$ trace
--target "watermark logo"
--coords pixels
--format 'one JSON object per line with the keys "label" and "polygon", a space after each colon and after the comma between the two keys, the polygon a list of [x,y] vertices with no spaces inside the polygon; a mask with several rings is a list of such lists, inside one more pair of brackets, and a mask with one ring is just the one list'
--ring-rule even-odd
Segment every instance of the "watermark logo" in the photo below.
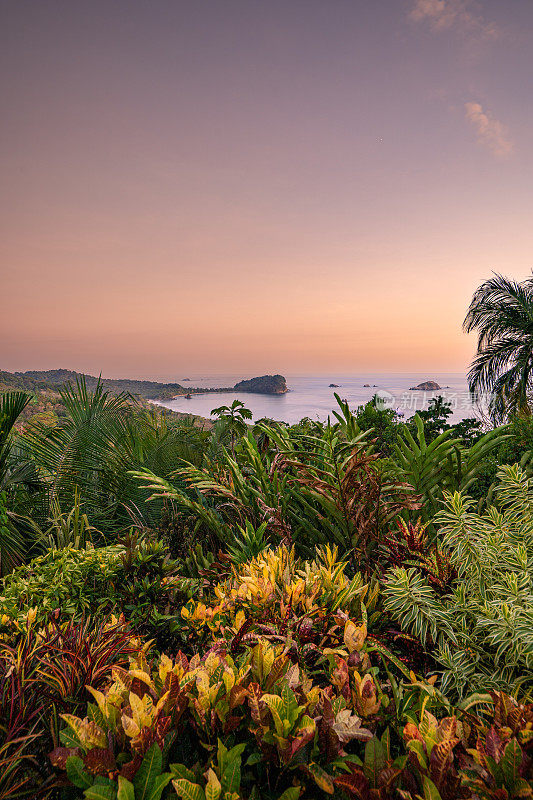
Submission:
{"label": "watermark logo", "polygon": [[395,409],[397,402],[395,396],[390,392],[386,390],[381,389],[376,392],[375,397],[375,405],[377,409],[382,410],[391,409]]}

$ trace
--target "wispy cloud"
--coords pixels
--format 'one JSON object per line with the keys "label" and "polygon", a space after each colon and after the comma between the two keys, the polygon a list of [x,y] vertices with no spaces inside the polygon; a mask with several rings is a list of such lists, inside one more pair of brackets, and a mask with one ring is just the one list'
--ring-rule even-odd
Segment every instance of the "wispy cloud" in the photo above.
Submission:
{"label": "wispy cloud", "polygon": [[473,0],[415,0],[408,15],[415,21],[428,24],[432,30],[438,31],[449,30],[454,30],[461,35],[483,40],[495,39],[499,34],[498,27],[493,23],[487,22],[480,11],[477,3]]}
{"label": "wispy cloud", "polygon": [[477,139],[479,143],[487,148],[498,158],[508,158],[512,153],[514,146],[507,129],[502,123],[491,115],[490,112],[485,111],[480,103],[470,101],[465,104],[465,114],[468,121],[474,128],[477,133]]}

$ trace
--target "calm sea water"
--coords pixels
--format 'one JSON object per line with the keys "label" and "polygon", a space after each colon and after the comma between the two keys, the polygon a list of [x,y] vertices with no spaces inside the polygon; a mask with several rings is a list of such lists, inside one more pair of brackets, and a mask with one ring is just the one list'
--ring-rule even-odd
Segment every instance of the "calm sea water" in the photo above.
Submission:
{"label": "calm sea water", "polygon": [[[254,421],[263,417],[294,424],[304,417],[325,421],[336,406],[334,391],[347,400],[353,409],[366,403],[378,392],[385,407],[393,408],[406,418],[427,407],[432,397],[440,394],[452,403],[454,421],[477,415],[468,395],[466,376],[462,373],[441,373],[429,375],[425,373],[347,374],[332,374],[328,376],[287,376],[287,385],[290,391],[284,395],[276,396],[233,392],[193,396],[188,400],[183,397],[160,404],[173,410],[207,417],[211,417],[211,410],[217,406],[230,404],[236,398],[241,399],[252,412]],[[231,386],[248,375],[191,375],[189,382],[181,378],[176,379],[185,386],[198,387],[220,387]],[[436,381],[443,389],[438,392],[409,391],[410,387],[428,380]],[[329,383],[338,384],[338,388],[330,388]]]}

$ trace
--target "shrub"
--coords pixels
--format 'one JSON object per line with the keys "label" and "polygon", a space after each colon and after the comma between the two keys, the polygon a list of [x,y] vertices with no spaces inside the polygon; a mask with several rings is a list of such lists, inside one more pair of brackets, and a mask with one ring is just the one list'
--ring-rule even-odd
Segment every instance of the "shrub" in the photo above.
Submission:
{"label": "shrub", "polygon": [[458,579],[451,590],[439,596],[420,567],[396,568],[389,573],[384,588],[384,606],[405,629],[420,638],[429,649],[436,645],[435,656],[444,669],[443,688],[461,694],[483,688],[503,689],[514,692],[530,692],[533,684],[533,479],[527,478],[522,469],[516,465],[501,468],[498,474],[500,481],[496,496],[499,506],[492,506],[482,517],[472,511],[473,501],[459,493],[446,496],[445,508],[436,519],[440,544],[457,573]]}
{"label": "shrub", "polygon": [[0,625],[14,621],[24,628],[28,612],[32,610],[38,624],[43,622],[57,609],[76,620],[87,614],[102,616],[124,613],[130,624],[149,635],[166,626],[166,615],[172,606],[188,598],[187,589],[194,588],[195,583],[168,581],[177,572],[178,564],[169,558],[165,546],[130,532],[122,544],[80,550],[70,547],[59,550],[53,549],[17,570],[5,579],[0,602]]}
{"label": "shrub", "polygon": [[295,558],[294,549],[281,546],[275,550],[267,549],[245,564],[233,566],[230,578],[213,586],[214,601],[192,599],[181,609],[182,629],[187,634],[190,645],[197,650],[208,639],[222,638],[224,644],[234,653],[244,644],[249,645],[265,637],[274,642],[287,642],[293,655],[311,665],[321,653],[320,646],[335,646],[342,642],[344,624],[350,616],[360,616],[367,620],[367,607],[372,610],[376,602],[377,586],[373,586],[371,592],[359,573],[350,580],[345,573],[347,564],[337,559],[337,549],[327,547],[317,551],[316,559],[308,563]]}
{"label": "shrub", "polygon": [[201,470],[189,464],[176,472],[172,483],[146,470],[133,473],[146,489],[154,491],[149,500],[170,499],[180,511],[189,515],[197,529],[209,533],[216,548],[233,542],[236,527],[244,528],[247,522],[257,529],[266,522],[266,532],[272,543],[294,543],[300,553],[311,555],[315,546],[335,542],[346,552],[354,552],[353,562],[366,562],[392,519],[405,510],[419,507],[411,486],[393,476],[385,463],[370,450],[361,433],[353,431],[354,437],[346,441],[346,431],[328,424],[321,437],[293,433],[287,428],[260,426],[272,445],[263,452],[251,432],[241,440],[235,454],[224,451],[217,465],[206,464]]}
{"label": "shrub", "polygon": [[114,800],[169,797],[232,800],[289,800],[330,796],[375,800],[391,798],[440,800],[533,797],[533,775],[528,755],[533,741],[533,705],[523,706],[500,692],[472,698],[456,710],[431,685],[418,682],[382,684],[368,654],[363,653],[364,637],[345,636],[344,653],[330,653],[325,660],[322,678],[316,681],[292,661],[286,647],[262,640],[235,657],[222,647],[188,659],[183,653],[150,661],[143,651],[132,659],[129,670],[114,669],[112,683],[102,691],[90,689],[94,701],[87,706],[87,716],[62,715],[67,727],[61,732],[62,745],[51,753],[52,762],[90,799]]}
{"label": "shrub", "polygon": [[14,645],[0,640],[0,798],[13,798],[39,789],[40,797],[48,796],[55,784],[46,755],[57,735],[57,714],[62,711],[77,710],[87,702],[87,684],[98,687],[107,682],[114,666],[126,666],[130,655],[138,650],[139,644],[131,640],[131,634],[122,621],[94,625],[90,620],[61,622],[59,618],[53,619],[43,628],[36,627],[31,612],[23,630],[17,629]]}
{"label": "shrub", "polygon": [[384,563],[383,567],[389,566],[418,568],[436,590],[442,591],[451,588],[451,584],[457,575],[448,555],[444,553],[440,545],[430,540],[426,532],[427,525],[419,519],[416,523],[410,522],[406,523],[402,518],[397,523],[397,530],[391,532],[384,542],[382,549]]}
{"label": "shrub", "polygon": [[466,491],[483,473],[486,462],[498,447],[508,438],[507,426],[493,429],[481,436],[469,447],[465,447],[459,438],[451,438],[452,428],[445,430],[430,442],[427,440],[425,427],[420,415],[416,414],[411,421],[414,436],[408,426],[403,426],[403,435],[399,435],[395,446],[394,467],[401,479],[410,483],[422,501],[420,514],[425,521],[429,521],[438,512],[444,491]]}
{"label": "shrub", "polygon": [[318,793],[318,787],[333,794],[336,776],[343,774],[342,763],[348,743],[372,740],[382,696],[370,672],[357,672],[341,655],[331,656],[326,686],[315,684],[290,660],[282,645],[274,646],[262,640],[235,660],[228,652],[211,653],[188,660],[181,652],[173,659],[163,656],[151,666],[144,655],[133,661],[129,671],[115,670],[115,682],[103,692],[92,691],[96,703],[89,705],[86,719],[65,714],[63,718],[69,727],[62,733],[63,747],[54,751],[52,758],[81,789],[91,787],[105,771],[108,776],[109,797],[116,797],[120,778],[130,782],[135,790],[145,774],[147,761],[157,762],[158,788],[172,781],[178,797],[208,797],[212,786],[223,797],[297,797],[305,786]]}

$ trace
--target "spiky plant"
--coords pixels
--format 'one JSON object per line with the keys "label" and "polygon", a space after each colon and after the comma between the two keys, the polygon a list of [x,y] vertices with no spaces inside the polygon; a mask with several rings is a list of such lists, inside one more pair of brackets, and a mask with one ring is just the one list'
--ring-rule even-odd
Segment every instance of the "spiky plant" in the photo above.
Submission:
{"label": "spiky plant", "polygon": [[242,564],[259,555],[268,545],[266,537],[267,522],[262,523],[259,527],[256,528],[247,520],[245,527],[240,527],[233,543],[228,545],[228,552],[234,564]]}
{"label": "spiky plant", "polygon": [[38,486],[39,482],[34,465],[17,453],[15,424],[31,399],[31,395],[24,392],[10,392],[0,395],[0,576],[8,574],[11,570],[23,561],[25,556],[34,548],[40,537],[40,530],[27,514],[28,507],[25,501],[30,491]]}
{"label": "spiky plant", "polygon": [[489,431],[482,436],[470,447],[465,447],[459,439],[451,437],[451,430],[446,430],[430,442],[427,441],[424,423],[418,414],[413,417],[415,436],[406,426],[398,437],[395,447],[394,468],[402,479],[410,483],[421,498],[421,514],[427,522],[438,511],[444,490],[453,491],[466,491],[478,477],[488,456],[509,436],[507,427],[503,426]]}
{"label": "spiky plant", "polygon": [[439,543],[457,572],[458,578],[450,591],[440,597],[420,568],[395,568],[388,573],[383,592],[385,607],[407,632],[415,634],[427,647],[434,648],[434,655],[443,667],[443,684],[445,689],[461,694],[483,687],[530,693],[533,685],[533,479],[527,477],[519,465],[501,467],[495,505],[482,515],[474,513],[472,500],[458,492],[446,495],[445,509],[436,518]]}
{"label": "spiky plant", "polygon": [[185,460],[196,465],[201,462],[207,434],[187,420],[170,420],[160,411],[148,412],[140,408],[134,399],[126,394],[113,395],[98,381],[94,389],[89,390],[83,378],[79,378],[75,386],[68,385],[60,391],[66,413],[54,427],[37,422],[29,426],[23,438],[25,451],[37,464],[46,483],[48,504],[43,515],[43,523],[56,516],[57,503],[62,510],[75,506],[77,493],[91,521],[98,529],[111,534],[126,531],[133,521],[138,527],[157,525],[163,509],[161,504],[145,505],[146,495],[128,471],[142,467],[155,470],[165,478]]}

